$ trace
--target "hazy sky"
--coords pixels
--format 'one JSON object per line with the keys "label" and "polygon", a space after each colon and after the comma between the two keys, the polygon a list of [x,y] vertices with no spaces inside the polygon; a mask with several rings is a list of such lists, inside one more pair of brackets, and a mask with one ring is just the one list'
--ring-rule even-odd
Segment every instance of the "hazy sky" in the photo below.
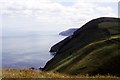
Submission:
{"label": "hazy sky", "polygon": [[80,27],[88,21],[94,18],[103,17],[118,17],[118,1],[120,0],[0,0],[0,7],[2,14],[1,12],[2,21],[1,19],[2,23],[3,31],[41,31],[45,31],[43,30],[50,31],[59,31],[64,30],[69,28]]}

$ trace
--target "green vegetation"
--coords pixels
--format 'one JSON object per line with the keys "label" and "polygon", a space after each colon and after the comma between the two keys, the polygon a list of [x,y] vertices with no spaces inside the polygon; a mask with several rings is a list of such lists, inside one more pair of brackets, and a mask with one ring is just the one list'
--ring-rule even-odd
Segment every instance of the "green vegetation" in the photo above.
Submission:
{"label": "green vegetation", "polygon": [[[61,46],[60,45],[59,49],[53,59],[52,59],[48,62],[44,68],[45,71],[56,71],[58,72],[70,74],[77,75],[77,74],[84,75],[88,74],[91,75],[101,74],[102,75],[111,74],[113,75],[120,76],[120,69],[119,71],[120,63],[120,19],[118,18],[99,18],[89,22],[75,32],[71,39],[69,40]],[[63,41],[64,43],[64,40]]]}
{"label": "green vegetation", "polygon": [[119,25],[120,27],[120,23],[116,22],[104,22],[99,24],[99,28],[107,28],[111,34],[115,34],[119,33],[120,30]]}

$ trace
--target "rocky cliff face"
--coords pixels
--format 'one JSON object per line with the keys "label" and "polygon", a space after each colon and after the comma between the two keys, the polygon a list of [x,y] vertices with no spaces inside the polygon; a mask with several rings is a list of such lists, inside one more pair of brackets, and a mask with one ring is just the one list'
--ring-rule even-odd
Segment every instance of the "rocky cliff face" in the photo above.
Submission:
{"label": "rocky cliff face", "polygon": [[[43,70],[48,71],[56,71],[69,74],[87,74],[91,75],[100,74],[107,74],[109,73],[115,75],[120,75],[120,69],[119,71],[120,63],[120,19],[118,18],[106,18],[105,17],[101,18],[95,19],[89,22],[84,25],[79,29],[76,31],[75,31],[73,35],[68,37],[62,41],[53,46],[50,51],[56,53],[54,57],[49,61],[48,61]],[[115,66],[112,66],[113,65]]]}

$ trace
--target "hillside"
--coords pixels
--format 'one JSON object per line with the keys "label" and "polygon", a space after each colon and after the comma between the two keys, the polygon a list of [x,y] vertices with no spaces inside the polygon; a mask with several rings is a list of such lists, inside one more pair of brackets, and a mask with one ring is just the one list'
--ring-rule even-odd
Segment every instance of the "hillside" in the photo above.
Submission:
{"label": "hillside", "polygon": [[86,75],[84,74],[94,75],[99,74],[104,75],[108,74],[108,73],[113,75],[120,76],[120,69],[119,71],[120,63],[120,20],[119,18],[115,18],[101,17],[103,18],[98,18],[91,21],[82,26],[81,28],[76,31],[75,31],[73,35],[68,37],[62,41],[56,44],[52,47],[50,51],[56,53],[54,57],[49,61],[47,63],[43,70],[46,71],[55,71],[63,73],[72,74],[74,75],[79,74]]}

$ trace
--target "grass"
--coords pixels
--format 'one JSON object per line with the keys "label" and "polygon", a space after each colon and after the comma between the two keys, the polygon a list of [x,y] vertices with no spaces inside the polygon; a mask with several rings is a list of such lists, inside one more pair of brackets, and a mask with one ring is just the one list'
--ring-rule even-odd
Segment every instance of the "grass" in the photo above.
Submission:
{"label": "grass", "polygon": [[[61,72],[73,74],[73,73],[76,74],[80,73],[83,72],[81,73],[87,72],[85,73],[90,72],[92,72],[88,70],[93,70],[97,67],[99,66],[100,67],[104,65],[105,62],[107,65],[106,61],[109,61],[114,55],[117,56],[119,55],[118,52],[115,51],[118,51],[118,47],[119,47],[117,43],[112,41],[118,39],[118,35],[117,37],[111,37],[111,39],[107,40],[103,40],[92,43],[77,51],[75,55],[75,53],[72,55],[68,56],[68,58],[66,58],[62,60],[61,60],[54,65],[54,66],[57,65],[55,68],[52,68],[52,71],[57,71],[59,70]],[[87,68],[85,69],[81,68],[81,66],[86,66]],[[113,58],[112,60],[114,60]],[[79,69],[80,67],[80,71]],[[95,65],[96,64],[98,65]],[[81,72],[78,72],[79,71]]]}
{"label": "grass", "polygon": [[120,26],[120,23],[116,22],[102,22],[104,23],[100,23],[99,26],[100,28],[104,28],[108,29],[111,34],[114,34],[119,33],[120,29],[119,24]]}
{"label": "grass", "polygon": [[[61,72],[69,74],[78,74],[82,75],[87,74],[91,75],[102,74],[107,74],[109,73],[113,75],[119,75],[120,73],[119,69],[120,65],[120,53],[120,28],[119,24],[118,19],[110,19],[102,20],[100,19],[85,25],[84,28],[79,29],[73,37],[61,47],[60,47],[58,52],[56,54],[46,65],[44,69],[46,71],[54,71]],[[113,65],[115,66],[110,66]]]}
{"label": "grass", "polygon": [[69,75],[56,72],[47,72],[35,70],[23,69],[3,69],[2,72],[2,76],[0,77],[5,78],[112,78],[119,79],[119,77],[117,77],[110,75],[103,75],[105,76],[99,75],[94,76],[82,75]]}

